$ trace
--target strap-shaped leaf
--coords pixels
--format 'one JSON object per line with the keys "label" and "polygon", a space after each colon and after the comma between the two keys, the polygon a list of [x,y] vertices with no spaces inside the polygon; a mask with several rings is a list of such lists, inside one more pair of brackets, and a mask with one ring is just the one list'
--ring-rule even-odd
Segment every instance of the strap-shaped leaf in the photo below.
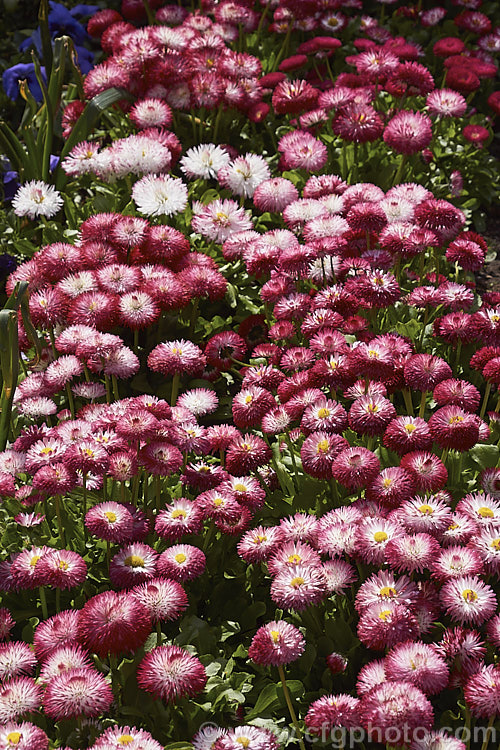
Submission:
{"label": "strap-shaped leaf", "polygon": [[19,372],[19,358],[18,337],[17,314],[15,310],[4,310],[0,310],[0,367],[2,375],[2,388],[0,396],[0,451],[4,450],[7,444],[13,400]]}
{"label": "strap-shaped leaf", "polygon": [[39,20],[41,43],[42,44],[43,60],[47,77],[51,74],[53,58],[52,43],[48,18],[49,13],[48,0],[41,0],[39,8],[38,20]]}
{"label": "strap-shaped leaf", "polygon": [[18,172],[24,179],[31,179],[33,174],[32,168],[29,157],[21,142],[5,121],[0,120],[0,151],[6,155],[10,162],[14,170]]}

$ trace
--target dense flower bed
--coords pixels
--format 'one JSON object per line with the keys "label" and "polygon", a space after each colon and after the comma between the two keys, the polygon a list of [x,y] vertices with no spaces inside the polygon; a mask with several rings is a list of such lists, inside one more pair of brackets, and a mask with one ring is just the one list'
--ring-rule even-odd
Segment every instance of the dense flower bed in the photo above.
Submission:
{"label": "dense flower bed", "polygon": [[[200,10],[142,0],[123,0],[120,11],[77,6],[71,17],[90,14],[87,30],[104,52],[79,86],[63,84],[64,41],[55,41],[55,63],[33,71],[44,105],[37,111],[26,84],[20,87],[33,121],[1,135],[20,185],[3,213],[5,234],[19,264],[5,283],[9,299],[1,318],[0,497],[4,555],[0,565],[0,750],[95,749],[273,750],[289,744],[409,750],[460,750],[498,746],[500,704],[498,581],[500,570],[500,294],[476,294],[473,274],[484,265],[489,250],[480,232],[484,206],[497,195],[498,174],[488,150],[500,95],[493,88],[500,42],[493,5],[458,1],[439,7],[304,0],[203,2]],[[62,94],[62,117],[50,121],[53,92]]]}

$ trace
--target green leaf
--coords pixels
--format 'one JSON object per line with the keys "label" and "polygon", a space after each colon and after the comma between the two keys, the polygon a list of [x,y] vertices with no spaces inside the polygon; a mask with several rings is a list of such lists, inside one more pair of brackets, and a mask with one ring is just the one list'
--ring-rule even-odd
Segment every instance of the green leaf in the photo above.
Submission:
{"label": "green leaf", "polygon": [[277,686],[273,683],[268,683],[261,691],[254,707],[246,716],[246,721],[259,717],[265,712],[270,713],[271,710],[279,705],[279,700]]}
{"label": "green leaf", "polygon": [[482,469],[491,468],[497,466],[500,454],[499,447],[496,445],[478,444],[469,451],[469,454],[472,458]]}

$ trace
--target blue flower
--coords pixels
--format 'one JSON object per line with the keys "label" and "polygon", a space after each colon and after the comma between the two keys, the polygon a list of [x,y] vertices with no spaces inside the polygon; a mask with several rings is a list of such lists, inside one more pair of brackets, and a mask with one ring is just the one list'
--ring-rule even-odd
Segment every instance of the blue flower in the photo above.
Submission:
{"label": "blue flower", "polygon": [[[35,67],[33,63],[20,63],[5,70],[2,76],[2,82],[4,90],[8,97],[15,101],[19,95],[19,81],[26,79],[30,91],[36,101],[41,102],[43,98],[42,93],[35,74]],[[45,70],[42,66],[41,70],[43,80],[46,81]]]}
{"label": "blue flower", "polygon": [[60,4],[50,0],[49,3],[51,9],[48,18],[50,31],[52,36],[58,36],[65,34],[73,39],[74,42],[82,43],[89,38],[83,25],[76,21],[67,8]]}
{"label": "blue flower", "polygon": [[16,269],[17,265],[17,261],[10,255],[4,253],[0,255],[0,279],[2,281]]}
{"label": "blue flower", "polygon": [[3,186],[4,200],[11,200],[14,196],[19,186],[18,177],[18,172],[11,170],[9,170],[4,173],[3,178]]}
{"label": "blue flower", "polygon": [[78,4],[69,11],[73,17],[81,17],[90,16],[102,9],[98,6],[92,5]]}

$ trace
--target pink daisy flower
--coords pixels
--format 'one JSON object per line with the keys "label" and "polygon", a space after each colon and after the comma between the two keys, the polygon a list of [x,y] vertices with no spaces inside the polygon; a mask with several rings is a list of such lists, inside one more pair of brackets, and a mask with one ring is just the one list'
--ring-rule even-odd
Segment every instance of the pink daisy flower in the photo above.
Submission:
{"label": "pink daisy flower", "polygon": [[275,576],[270,589],[271,597],[279,607],[301,611],[312,605],[317,604],[325,598],[327,590],[325,578],[320,568],[298,565],[293,567],[282,570]]}
{"label": "pink daisy flower", "polygon": [[449,670],[444,659],[439,655],[433,646],[419,641],[415,642],[408,642],[395,646],[387,655],[384,664],[387,680],[408,682],[416,686],[427,695],[435,695],[445,689],[448,683]]}
{"label": "pink daisy flower", "polygon": [[449,580],[443,586],[440,594],[442,604],[449,616],[455,621],[461,624],[468,623],[480,625],[486,621],[495,613],[497,606],[497,599],[492,588],[486,584],[477,576],[468,575]]}
{"label": "pink daisy flower", "polygon": [[194,546],[185,544],[179,544],[168,548],[159,556],[157,564],[157,575],[180,582],[192,580],[198,577],[204,572],[206,565],[206,559],[204,553],[198,548]]}
{"label": "pink daisy flower", "polygon": [[107,712],[110,708],[113,701],[113,694],[110,686],[103,675],[93,669],[84,668],[65,671],[54,677],[50,680],[46,687],[43,699],[44,712],[50,717],[56,720],[84,717],[97,717]]}
{"label": "pink daisy flower", "polygon": [[155,648],[144,657],[137,670],[137,682],[139,687],[150,693],[155,697],[167,702],[172,702],[181,697],[191,697],[202,691],[205,686],[207,679],[204,667],[197,657],[193,656],[186,650],[174,645],[168,645]]}
{"label": "pink daisy flower", "polygon": [[287,664],[298,659],[304,651],[305,645],[305,639],[299,630],[291,624],[282,620],[269,623],[259,628],[253,638],[248,651],[248,657],[257,664],[277,666]]}

